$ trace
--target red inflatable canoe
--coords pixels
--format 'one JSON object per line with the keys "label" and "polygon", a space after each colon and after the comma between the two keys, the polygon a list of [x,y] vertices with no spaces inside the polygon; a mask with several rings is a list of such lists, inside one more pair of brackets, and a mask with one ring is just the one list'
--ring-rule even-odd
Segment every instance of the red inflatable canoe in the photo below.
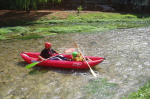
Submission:
{"label": "red inflatable canoe", "polygon": [[[70,61],[53,60],[52,60],[48,60],[41,62],[36,65],[45,66],[57,67],[64,68],[71,68],[80,69],[84,69],[89,68],[86,62]],[[22,52],[20,53],[22,57],[26,62],[30,64],[30,63],[42,61],[38,58],[38,55],[41,53],[31,52]],[[85,58],[87,57],[91,59],[93,61],[88,61],[89,65],[92,67],[98,64],[104,60],[105,59],[101,57],[85,56]],[[69,59],[71,59],[72,55],[68,55],[62,54],[63,56]]]}

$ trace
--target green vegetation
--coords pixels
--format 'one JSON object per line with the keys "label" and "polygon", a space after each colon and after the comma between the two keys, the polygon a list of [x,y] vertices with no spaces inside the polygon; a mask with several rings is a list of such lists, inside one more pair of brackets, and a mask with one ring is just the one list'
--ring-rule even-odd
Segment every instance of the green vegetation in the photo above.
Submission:
{"label": "green vegetation", "polygon": [[57,27],[43,28],[39,28],[34,32],[36,33],[37,32],[41,32],[48,31],[54,33],[71,33],[84,31],[98,28],[99,27],[89,26],[68,26],[66,27]]}
{"label": "green vegetation", "polygon": [[[60,33],[78,33],[99,32],[106,31],[114,29],[130,28],[139,27],[145,27],[150,25],[150,15],[144,15],[130,14],[110,13],[92,13],[94,12],[88,13],[87,13],[83,11],[79,13],[81,14],[74,13],[72,14],[70,13],[65,19],[63,18],[59,15],[60,13],[55,14],[49,13],[49,16],[51,16],[51,18],[49,18],[45,16],[41,16],[40,18],[36,18],[36,21],[27,21],[27,20],[23,22],[16,20],[16,22],[2,22],[6,24],[2,24],[0,25],[7,26],[17,25],[21,25],[23,26],[4,27],[0,28],[0,40],[11,39],[11,38],[16,39],[30,39],[34,38],[34,39],[43,37],[46,35],[52,35]],[[58,17],[54,15],[58,15],[60,17]]]}
{"label": "green vegetation", "polygon": [[141,88],[136,92],[134,92],[127,98],[122,98],[125,99],[150,99],[150,81],[148,82]]}
{"label": "green vegetation", "polygon": [[18,32],[23,35],[24,34],[28,33],[29,32],[29,28],[17,26],[18,27],[10,27],[4,28],[0,28],[0,35],[8,34],[16,32],[14,33],[17,33]]}
{"label": "green vegetation", "polygon": [[[93,81],[86,85],[84,89],[83,88],[84,92],[86,92],[88,96],[87,96],[83,98],[93,99],[93,97],[102,98],[112,99],[113,96],[118,89],[118,85],[113,83],[108,83],[106,78],[101,78],[103,79],[98,79]],[[136,92],[131,93],[129,97],[125,97],[122,99],[150,99],[150,81],[148,82]]]}
{"label": "green vegetation", "polygon": [[65,19],[61,20],[63,19],[60,17],[56,18],[58,17],[54,16],[53,15],[52,20],[38,20],[34,22],[28,22],[28,24],[53,24],[68,23],[86,23],[101,22],[130,22],[134,23],[139,22],[149,22],[150,20],[150,15],[142,15],[128,14],[124,15],[116,13],[92,13],[90,14],[83,14],[77,15],[79,14],[74,15],[70,15]]}
{"label": "green vegetation", "polygon": [[148,23],[150,20],[150,15],[144,15],[132,14],[128,14],[112,13],[88,13],[84,12],[86,13],[80,13],[80,15],[76,13],[68,15],[68,17],[67,18],[63,18],[62,19],[63,15],[58,17],[54,15],[53,14],[53,13],[48,14],[52,16],[51,19],[49,19],[45,16],[41,17],[42,18],[37,18],[37,20],[33,20],[31,21],[30,19],[30,21],[26,19],[25,21],[20,20],[16,20],[16,21],[12,23],[10,22],[5,22],[5,21],[1,23],[0,24],[2,26],[8,26],[21,25],[25,25],[42,24],[53,24],[70,23],[85,23],[102,22],[128,22],[137,24],[135,23],[139,22],[137,23],[143,22]]}
{"label": "green vegetation", "polygon": [[0,35],[0,40],[5,40],[6,38]]}
{"label": "green vegetation", "polygon": [[40,35],[28,35],[30,36],[25,36],[17,38],[18,39],[26,40],[31,39],[44,38],[44,36]]}
{"label": "green vegetation", "polygon": [[44,37],[44,35],[53,35],[61,33],[72,33],[87,32],[94,31],[92,32],[101,31],[105,31],[115,29],[118,27],[116,26],[104,24],[102,25],[94,24],[90,24],[86,25],[84,24],[72,25],[68,24],[70,25],[56,26],[44,26],[46,27],[37,26],[36,28],[30,27],[10,27],[0,28],[0,38],[1,40],[13,38],[16,39],[24,39],[22,40],[29,39],[34,39]]}
{"label": "green vegetation", "polygon": [[78,12],[79,14],[82,9],[83,9],[82,6],[80,6],[77,8]]}

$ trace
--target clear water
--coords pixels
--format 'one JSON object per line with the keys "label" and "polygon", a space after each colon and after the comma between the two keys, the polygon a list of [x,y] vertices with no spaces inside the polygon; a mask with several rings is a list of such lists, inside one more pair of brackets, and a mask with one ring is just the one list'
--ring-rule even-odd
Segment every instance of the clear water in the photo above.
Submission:
{"label": "clear water", "polygon": [[[44,38],[27,40],[16,40],[12,42],[6,41],[1,41],[0,44],[1,45],[0,52],[0,98],[3,99],[22,99],[20,98],[29,99],[120,99],[123,97],[127,97],[131,92],[135,92],[147,82],[150,78],[150,63],[149,59],[150,55],[150,27],[146,27],[144,28],[137,28],[127,29],[113,30],[105,32],[89,33],[76,33],[60,34],[56,35],[48,36]],[[67,69],[47,67],[40,66],[36,66],[30,69],[26,69],[25,66],[28,64],[20,57],[20,52],[24,51],[27,52],[40,52],[44,47],[44,43],[48,41],[52,43],[52,48],[58,51],[63,53],[64,50],[71,47],[74,47],[73,42],[75,41],[78,43],[80,50],[85,54],[83,55],[104,57],[107,59],[101,63],[93,68],[94,72],[99,76],[96,78],[94,78],[89,69],[82,70],[74,69]]]}

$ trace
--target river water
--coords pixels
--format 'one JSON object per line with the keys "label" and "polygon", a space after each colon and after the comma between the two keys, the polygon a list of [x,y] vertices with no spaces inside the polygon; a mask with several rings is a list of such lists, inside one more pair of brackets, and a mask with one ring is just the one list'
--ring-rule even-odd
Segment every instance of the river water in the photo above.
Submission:
{"label": "river water", "polygon": [[[89,33],[75,33],[61,34],[49,36],[43,38],[27,40],[0,41],[0,50],[0,98],[3,99],[120,99],[123,97],[127,97],[131,93],[136,91],[146,83],[150,78],[150,63],[149,59],[150,55],[150,27],[146,27],[142,28],[122,29],[117,30],[113,30],[105,32]],[[104,57],[107,58],[103,62],[96,66],[92,68],[98,76],[97,78],[94,78],[89,69],[80,70],[76,69],[67,69],[47,67],[38,66],[28,69],[24,67],[28,64],[20,57],[20,52],[40,52],[44,47],[44,43],[48,41],[52,43],[52,48],[62,53],[66,48],[74,47],[73,42],[75,41],[78,43],[80,50],[85,54],[83,55]]]}

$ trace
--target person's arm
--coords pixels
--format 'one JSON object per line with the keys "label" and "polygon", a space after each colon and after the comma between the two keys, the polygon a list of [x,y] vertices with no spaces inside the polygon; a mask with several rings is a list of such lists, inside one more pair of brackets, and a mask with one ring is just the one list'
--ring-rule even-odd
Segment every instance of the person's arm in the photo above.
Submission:
{"label": "person's arm", "polygon": [[62,54],[58,52],[52,49],[51,49],[53,53],[60,54]]}
{"label": "person's arm", "polygon": [[38,58],[44,61],[46,60],[48,60],[39,55]]}
{"label": "person's arm", "polygon": [[62,53],[56,52],[56,54],[60,54]]}
{"label": "person's arm", "polygon": [[78,58],[79,56],[79,61],[85,61],[84,58],[83,58],[81,53],[80,52]]}
{"label": "person's arm", "polygon": [[82,56],[81,52],[79,55],[79,56],[82,60],[80,61],[85,61],[85,59],[89,61],[90,61],[92,60],[88,58],[88,57],[84,59]]}

